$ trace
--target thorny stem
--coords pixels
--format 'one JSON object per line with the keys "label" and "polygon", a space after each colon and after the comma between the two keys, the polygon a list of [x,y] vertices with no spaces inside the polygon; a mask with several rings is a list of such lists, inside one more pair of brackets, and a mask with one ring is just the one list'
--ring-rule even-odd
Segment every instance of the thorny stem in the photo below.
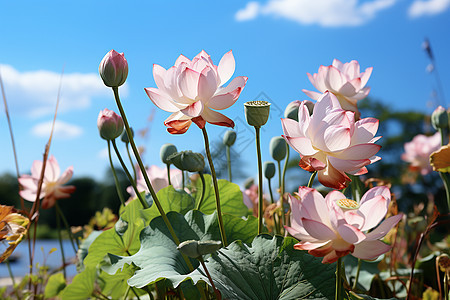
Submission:
{"label": "thorny stem", "polygon": [[258,168],[258,218],[258,235],[262,233],[263,225],[263,190],[262,169],[262,162],[260,144],[260,127],[255,126],[256,138],[256,148],[257,152]]}
{"label": "thorny stem", "polygon": [[107,140],[108,149],[108,153],[111,170],[112,171],[115,182],[116,189],[117,193],[122,205],[125,206],[125,201],[122,193],[120,187],[116,172],[112,161],[111,150],[110,144],[110,140]]}
{"label": "thorny stem", "polygon": [[216,174],[211,155],[209,145],[209,141],[205,126],[204,128],[203,126],[202,130],[205,146],[205,150],[208,160],[211,172],[214,189],[215,193],[216,201],[216,208],[218,216],[219,226],[222,242],[223,246],[226,247],[228,245],[225,232],[221,210],[220,201],[219,191]]}
{"label": "thorny stem", "polygon": [[202,183],[202,192],[201,197],[197,206],[196,210],[200,210],[201,205],[204,198],[205,192],[205,179],[203,173],[204,172],[198,172],[199,175],[201,179]]}
{"label": "thorny stem", "polygon": [[[148,203],[143,199],[141,194],[138,190],[136,184],[130,174],[122,158],[115,142],[115,140],[111,140],[111,142],[115,151],[116,154],[122,167],[136,194],[141,204],[144,208],[148,208]],[[124,205],[125,205],[125,203],[121,203]],[[113,166],[112,169],[114,169]]]}
{"label": "thorny stem", "polygon": [[232,178],[231,165],[231,159],[230,150],[230,146],[226,145],[226,153],[227,159],[228,175],[229,181],[232,182]]}
{"label": "thorny stem", "polygon": [[315,177],[317,173],[317,171],[315,171],[311,174],[307,187],[310,188],[311,188]]}

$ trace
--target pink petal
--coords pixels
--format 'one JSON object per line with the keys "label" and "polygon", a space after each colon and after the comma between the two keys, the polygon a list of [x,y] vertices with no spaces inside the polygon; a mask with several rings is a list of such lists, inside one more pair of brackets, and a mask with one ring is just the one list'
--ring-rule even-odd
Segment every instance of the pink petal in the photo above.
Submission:
{"label": "pink petal", "polygon": [[291,137],[303,137],[304,135],[300,128],[300,123],[296,121],[289,118],[282,118],[281,121],[284,134],[285,135]]}
{"label": "pink petal", "polygon": [[180,74],[179,79],[179,87],[183,95],[189,99],[195,100],[198,94],[198,88],[200,76],[200,73],[192,69],[188,68],[187,68]]}
{"label": "pink petal", "polygon": [[368,95],[370,91],[370,87],[366,87],[364,88],[359,90],[358,93],[353,96],[352,95],[352,99],[359,100],[364,99]]}
{"label": "pink petal", "polygon": [[373,138],[377,132],[379,124],[379,120],[374,118],[365,118],[358,120],[355,124],[355,128],[354,132],[352,136],[352,145],[367,143],[369,143]]}
{"label": "pink petal", "polygon": [[369,241],[363,241],[360,243],[355,245],[354,251],[353,251],[352,255],[355,257],[366,260],[371,260],[375,259],[382,254],[388,252],[391,248],[392,247],[378,240],[371,240]]}
{"label": "pink petal", "polygon": [[304,89],[302,89],[302,93],[303,92],[309,97],[314,100],[318,100],[322,94],[317,92],[311,91]]}
{"label": "pink petal", "polygon": [[367,237],[360,230],[348,224],[341,224],[337,229],[341,237],[348,243],[352,244],[356,244],[364,240]]}
{"label": "pink petal", "polygon": [[368,143],[364,143],[366,144],[360,144],[352,146],[338,153],[334,153],[333,155],[337,158],[345,160],[354,160],[367,159],[375,155],[381,148],[381,146],[376,144]]}
{"label": "pink petal", "polygon": [[350,144],[351,140],[350,132],[350,128],[340,125],[331,125],[325,129],[324,134],[324,141],[327,148],[330,152],[340,151],[347,148]]}
{"label": "pink petal", "polygon": [[69,166],[71,167],[67,168],[60,178],[59,177],[58,183],[61,184],[61,185],[66,183],[72,178],[73,174],[73,166]]}
{"label": "pink petal", "polygon": [[[304,242],[298,243],[294,245],[294,249],[299,250],[313,250],[326,245],[330,243],[331,242],[327,241],[325,242],[314,242],[316,243],[308,242]],[[329,249],[329,247],[327,247],[325,248]]]}
{"label": "pink petal", "polygon": [[197,101],[192,104],[181,110],[182,113],[190,117],[195,117],[199,116],[202,112],[204,108],[202,101]]}
{"label": "pink petal", "polygon": [[230,119],[222,114],[212,110],[207,107],[204,107],[204,109],[201,115],[204,119],[205,120],[209,123],[221,126],[230,127],[234,128],[234,122]]}
{"label": "pink petal", "polygon": [[340,70],[343,70],[344,66],[344,65],[340,60],[336,59],[334,59],[332,63],[332,67],[333,66]]}
{"label": "pink petal", "polygon": [[366,68],[365,72],[364,72],[360,74],[361,78],[361,87],[364,87],[366,85],[373,70],[373,67],[368,67],[370,68]]}
{"label": "pink petal", "polygon": [[220,110],[222,110],[228,108],[234,104],[237,101],[241,91],[240,87],[234,91],[226,94],[217,95],[211,98],[207,105],[209,107],[213,109]]}
{"label": "pink petal", "polygon": [[387,212],[388,206],[388,202],[386,198],[381,195],[378,195],[373,198],[368,200],[364,202],[361,201],[359,211],[365,216],[365,221],[364,226],[360,229],[364,231],[371,229],[376,226],[385,216]]}
{"label": "pink petal", "polygon": [[345,69],[343,70],[343,74],[344,72],[348,78],[348,80],[351,80],[355,78],[359,78],[360,74],[360,66],[358,62],[356,60],[352,60],[351,62],[345,64]]}
{"label": "pink petal", "polygon": [[[340,88],[338,92],[343,95],[351,97],[351,96],[355,95],[357,90],[358,90],[354,84],[353,83],[353,82],[348,81]],[[360,84],[360,80],[361,79],[357,78],[359,80],[355,83],[358,87]]]}
{"label": "pink petal", "polygon": [[[19,190],[19,195],[24,199],[31,202],[35,202],[36,200],[36,191],[26,190],[21,190],[20,192]],[[41,199],[44,195],[43,192],[42,194],[41,192]]]}
{"label": "pink petal", "polygon": [[285,226],[285,228],[289,233],[291,235],[297,239],[303,241],[310,242],[314,242],[318,240],[314,238],[309,235],[303,227],[298,227],[300,226],[295,227],[291,227]]}
{"label": "pink petal", "polygon": [[368,159],[354,160],[343,160],[335,157],[329,156],[328,158],[329,162],[333,165],[333,167],[340,171],[345,172],[350,172],[359,170],[363,167],[370,164],[372,162]]}
{"label": "pink petal", "polygon": [[216,95],[220,95],[229,93],[234,91],[238,89],[241,91],[245,86],[248,79],[248,77],[242,76],[238,76],[240,77],[236,77],[225,87],[221,87],[217,90]]}
{"label": "pink petal", "polygon": [[362,226],[364,223],[365,219],[363,215],[357,210],[349,210],[344,213],[345,219],[348,224],[353,226],[357,228],[362,228]]}
{"label": "pink petal", "polygon": [[221,59],[218,66],[218,72],[220,80],[219,85],[222,85],[229,80],[232,76],[235,70],[235,60],[231,50],[225,54],[224,55]]}
{"label": "pink petal", "polygon": [[165,77],[167,73],[166,69],[165,69],[159,65],[155,64],[153,66],[153,76],[156,84],[158,88],[164,91],[165,91],[166,88],[164,82]]}
{"label": "pink petal", "polygon": [[51,155],[48,160],[46,165],[44,179],[45,180],[48,182],[52,182],[57,181],[60,174],[60,169],[58,164],[54,156],[52,155]]}
{"label": "pink petal", "polygon": [[22,189],[31,190],[37,191],[37,189],[38,179],[34,178],[29,175],[25,174],[18,178],[19,184],[24,188]]}
{"label": "pink petal", "polygon": [[331,212],[326,202],[321,194],[317,190],[313,189],[310,191],[305,193],[302,198],[300,210],[298,216],[300,219],[305,218],[317,221],[325,225],[326,226],[331,227],[331,225],[328,212]]}
{"label": "pink petal", "polygon": [[185,105],[181,105],[174,102],[170,97],[170,96],[158,89],[154,88],[146,88],[144,89],[151,101],[158,107],[163,110],[170,112],[176,112],[185,107],[187,106]]}
{"label": "pink petal", "polygon": [[315,149],[314,149],[310,140],[306,137],[293,137],[283,136],[289,145],[297,152],[301,155],[304,156],[311,156],[317,153],[319,151]]}
{"label": "pink petal", "polygon": [[326,169],[319,171],[318,172],[318,176],[319,182],[323,184],[324,186],[340,190],[346,187],[351,180],[344,173],[337,170],[330,164],[328,164]]}
{"label": "pink petal", "polygon": [[308,233],[308,234],[314,238],[315,238],[320,241],[327,241],[332,240],[336,238],[336,236],[335,232],[326,225],[322,223],[319,221],[303,218],[302,219],[302,223],[305,229]]}
{"label": "pink petal", "polygon": [[398,222],[402,219],[403,215],[404,214],[397,214],[399,215],[392,216],[383,221],[379,226],[370,232],[366,234],[367,240],[373,240],[380,239],[387,235],[390,230],[396,226]]}
{"label": "pink petal", "polygon": [[391,193],[388,187],[386,186],[377,186],[370,189],[365,193],[361,199],[360,203],[361,205],[375,197],[380,195],[387,199],[389,203],[391,199]]}
{"label": "pink petal", "polygon": [[336,68],[332,66],[329,66],[328,69],[327,75],[325,79],[325,85],[330,89],[334,91],[339,91],[339,90],[343,84],[343,80],[341,76],[341,72]]}
{"label": "pink petal", "polygon": [[216,75],[214,71],[209,67],[207,67],[201,72],[198,84],[198,98],[205,103],[207,103],[217,90],[218,83],[216,80]]}
{"label": "pink petal", "polygon": [[182,63],[187,63],[187,64],[191,62],[188,58],[183,55],[180,55],[177,59],[174,65],[175,66],[177,66],[181,64]]}

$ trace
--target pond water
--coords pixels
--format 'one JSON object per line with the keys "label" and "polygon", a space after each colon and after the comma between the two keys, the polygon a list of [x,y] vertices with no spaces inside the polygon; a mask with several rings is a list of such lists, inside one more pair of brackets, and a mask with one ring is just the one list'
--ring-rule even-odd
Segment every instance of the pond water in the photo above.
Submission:
{"label": "pond water", "polygon": [[[33,272],[36,273],[36,262],[40,265],[45,264],[50,267],[50,272],[62,266],[60,246],[58,240],[36,240],[34,264]],[[24,239],[17,247],[11,256],[17,259],[10,262],[10,266],[15,277],[21,277],[25,275],[29,272],[29,258],[28,241]],[[76,256],[73,248],[69,240],[63,240],[63,246],[66,262],[73,262]],[[0,263],[0,278],[10,277],[9,275],[6,263]],[[73,263],[66,267],[67,275],[72,276],[76,275],[76,268]],[[53,247],[56,251],[49,253]]]}

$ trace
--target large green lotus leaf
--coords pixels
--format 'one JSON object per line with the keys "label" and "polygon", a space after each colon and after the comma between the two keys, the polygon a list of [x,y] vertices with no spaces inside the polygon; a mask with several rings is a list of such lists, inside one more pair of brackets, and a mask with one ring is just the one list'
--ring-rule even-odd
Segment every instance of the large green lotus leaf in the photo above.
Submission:
{"label": "large green lotus leaf", "polygon": [[[335,264],[322,264],[320,259],[312,256],[303,251],[294,250],[293,246],[297,241],[291,237],[284,238],[280,236],[273,237],[266,234],[262,234],[254,239],[252,245],[248,246],[240,241],[233,242],[227,249],[222,249],[208,259],[206,265],[216,286],[221,291],[223,299],[281,299],[285,300],[292,299],[334,299],[335,287]],[[199,268],[187,276],[194,278],[201,277],[203,270]]]}
{"label": "large green lotus leaf", "polygon": [[123,270],[119,271],[116,274],[112,275],[102,271],[97,281],[101,283],[101,289],[103,294],[109,296],[113,299],[122,299],[128,287],[127,280],[132,277],[136,269],[133,265],[127,265],[129,266],[124,266]]}
{"label": "large green lotus leaf", "polygon": [[95,267],[87,266],[82,272],[78,274],[73,278],[72,283],[67,286],[62,290],[61,295],[61,300],[70,300],[89,299],[94,291],[94,283],[97,276],[97,271]]}
{"label": "large green lotus leaf", "polygon": [[[218,180],[218,185],[222,212],[241,217],[242,216],[246,216],[248,212],[248,208],[243,201],[243,196],[239,186],[224,179]],[[205,187],[203,187],[201,180],[199,179],[195,181],[195,186],[196,190],[195,197],[196,208],[201,197],[202,189],[205,188],[205,194],[199,210],[206,214],[212,214],[216,209],[216,202],[215,193],[212,181],[212,177],[208,174],[204,174],[205,182]]]}
{"label": "large green lotus leaf", "polygon": [[57,297],[57,296],[66,286],[66,281],[64,277],[63,273],[57,273],[50,276],[45,287],[44,295],[46,299],[51,298]]}
{"label": "large green lotus leaf", "polygon": [[[122,268],[127,264],[132,263],[140,268],[128,282],[130,286],[142,287],[160,280],[167,278],[174,288],[191,277],[185,274],[191,273],[180,252],[176,249],[176,245],[172,239],[168,230],[161,217],[154,218],[149,226],[142,230],[140,235],[141,247],[139,251],[133,256],[119,256],[111,254],[109,256],[111,266],[104,266],[102,269],[110,274],[114,274],[117,270]],[[188,212],[185,216],[175,212],[169,212],[167,216],[172,225],[174,230],[180,241],[191,240],[221,240],[216,213],[210,215],[206,215],[196,210]],[[240,218],[232,216],[226,216],[224,222],[228,243],[240,238],[241,240],[250,241],[257,231],[257,223],[255,219],[244,220]],[[195,283],[199,280],[203,280],[203,275],[197,275],[197,277],[192,279]],[[199,264],[197,260],[191,259],[192,264],[196,269]],[[247,230],[240,230],[245,227]]]}

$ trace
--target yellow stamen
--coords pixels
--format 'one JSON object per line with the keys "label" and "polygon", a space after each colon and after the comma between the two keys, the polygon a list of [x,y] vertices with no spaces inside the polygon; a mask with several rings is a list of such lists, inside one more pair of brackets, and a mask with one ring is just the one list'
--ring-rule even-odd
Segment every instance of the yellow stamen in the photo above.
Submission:
{"label": "yellow stamen", "polygon": [[336,200],[337,205],[342,208],[345,209],[357,209],[359,208],[359,204],[355,201],[350,199],[341,199],[337,201]]}

